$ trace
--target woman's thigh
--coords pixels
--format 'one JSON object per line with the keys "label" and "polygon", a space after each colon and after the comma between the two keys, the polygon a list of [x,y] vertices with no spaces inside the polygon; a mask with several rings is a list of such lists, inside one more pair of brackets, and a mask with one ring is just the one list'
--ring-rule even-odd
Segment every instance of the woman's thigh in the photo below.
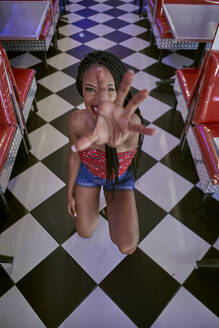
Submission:
{"label": "woman's thigh", "polygon": [[105,195],[107,206],[107,215],[109,223],[110,233],[112,241],[118,246],[121,252],[126,254],[130,254],[134,252],[137,246],[139,238],[139,226],[135,198],[133,190],[116,190],[113,196],[111,192],[106,192]]}
{"label": "woman's thigh", "polygon": [[75,187],[75,196],[76,208],[77,218],[75,218],[75,223],[76,229],[80,236],[85,237],[90,237],[93,232],[95,229],[98,223],[99,207],[100,187],[90,187],[92,188],[84,187],[80,186],[76,184]]}

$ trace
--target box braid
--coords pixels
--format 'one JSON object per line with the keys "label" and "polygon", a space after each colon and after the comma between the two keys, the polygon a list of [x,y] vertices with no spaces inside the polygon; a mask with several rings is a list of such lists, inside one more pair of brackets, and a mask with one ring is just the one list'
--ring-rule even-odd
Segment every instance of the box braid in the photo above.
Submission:
{"label": "box braid", "polygon": [[[78,72],[76,82],[77,89],[82,97],[82,87],[83,77],[86,70],[92,65],[98,64],[104,66],[109,70],[113,77],[115,82],[116,90],[117,91],[124,75],[126,71],[124,64],[116,56],[111,53],[104,51],[95,51],[86,55],[80,64],[78,68]],[[114,185],[112,182],[114,173],[115,175],[115,184],[118,183],[118,173],[119,163],[117,155],[116,148],[110,147],[106,144],[105,146],[107,166],[107,184],[112,186],[114,192]],[[139,135],[138,145],[136,154],[130,166],[129,165],[129,170],[133,170],[136,179],[136,174],[137,166],[141,152],[141,148],[143,141],[143,135]],[[131,90],[127,96],[125,100],[124,105],[128,103],[132,97]],[[143,125],[143,119],[140,110],[137,108],[135,112],[140,118]]]}

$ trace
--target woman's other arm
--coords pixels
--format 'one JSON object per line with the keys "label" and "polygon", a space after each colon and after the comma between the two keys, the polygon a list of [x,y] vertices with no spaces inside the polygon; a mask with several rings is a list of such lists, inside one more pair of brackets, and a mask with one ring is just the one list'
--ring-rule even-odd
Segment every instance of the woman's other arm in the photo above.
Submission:
{"label": "woman's other arm", "polygon": [[81,162],[80,158],[78,153],[72,152],[71,147],[77,140],[77,136],[75,130],[76,123],[77,119],[76,118],[78,113],[74,112],[73,111],[70,115],[68,123],[69,144],[69,148],[68,169],[68,181],[67,185],[68,199],[68,211],[70,215],[74,217],[77,216],[75,205],[74,190],[75,182],[77,177]]}

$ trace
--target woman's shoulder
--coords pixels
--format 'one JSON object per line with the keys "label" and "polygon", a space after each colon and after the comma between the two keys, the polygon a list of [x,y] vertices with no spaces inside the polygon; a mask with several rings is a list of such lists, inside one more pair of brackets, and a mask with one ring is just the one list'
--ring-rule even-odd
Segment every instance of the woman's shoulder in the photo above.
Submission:
{"label": "woman's shoulder", "polygon": [[83,110],[75,110],[71,112],[68,118],[68,124],[72,127],[78,127],[78,125],[84,124],[84,122],[85,118],[86,120],[85,109],[81,109]]}

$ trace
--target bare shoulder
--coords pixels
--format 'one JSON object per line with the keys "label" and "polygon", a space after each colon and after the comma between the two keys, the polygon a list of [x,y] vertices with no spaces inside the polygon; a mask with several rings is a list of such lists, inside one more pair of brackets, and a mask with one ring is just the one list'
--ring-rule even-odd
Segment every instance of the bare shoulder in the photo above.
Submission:
{"label": "bare shoulder", "polygon": [[81,137],[82,134],[83,136],[84,131],[86,128],[87,121],[86,119],[85,110],[78,110],[71,112],[68,118],[68,135],[70,143],[70,144],[74,144],[79,137]]}
{"label": "bare shoulder", "polygon": [[81,129],[82,126],[84,126],[85,118],[86,120],[85,114],[85,110],[75,110],[77,111],[72,111],[68,118],[68,128],[69,134],[72,131],[77,134]]}

